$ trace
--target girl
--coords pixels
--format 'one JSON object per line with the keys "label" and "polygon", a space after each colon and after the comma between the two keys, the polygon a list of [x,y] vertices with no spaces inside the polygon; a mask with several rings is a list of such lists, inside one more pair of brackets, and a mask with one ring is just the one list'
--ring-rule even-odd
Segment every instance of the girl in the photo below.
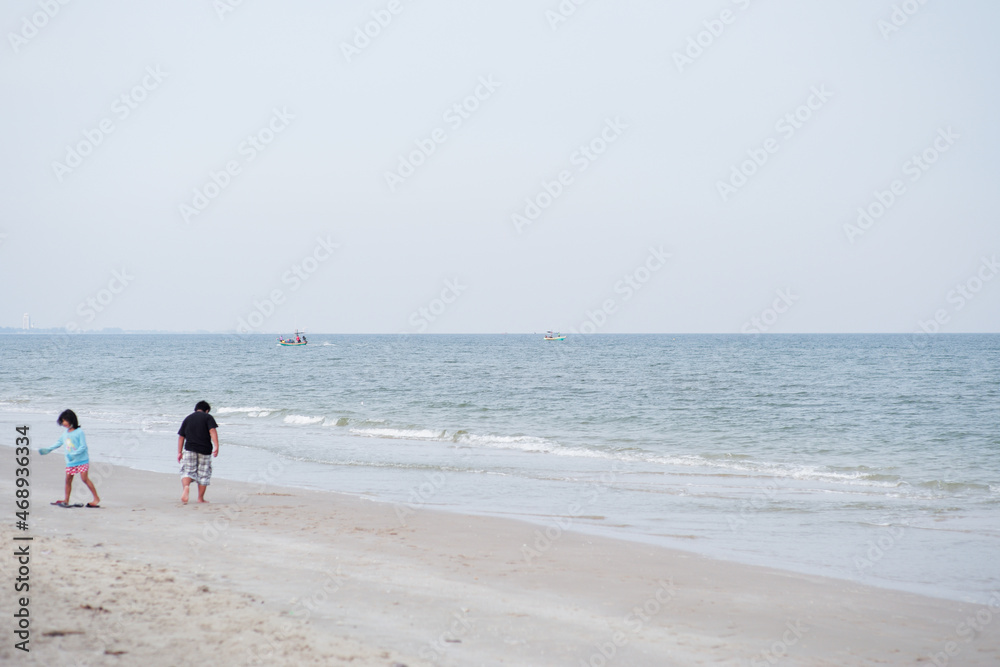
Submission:
{"label": "girl", "polygon": [[93,501],[86,504],[86,507],[98,508],[100,500],[94,485],[89,479],[89,456],[85,436],[79,425],[77,415],[71,410],[67,409],[59,415],[57,422],[67,430],[53,446],[46,448],[38,449],[41,455],[47,454],[65,444],[66,448],[65,456],[66,462],[65,499],[51,503],[63,507],[69,506],[73,476],[79,474],[93,496]]}

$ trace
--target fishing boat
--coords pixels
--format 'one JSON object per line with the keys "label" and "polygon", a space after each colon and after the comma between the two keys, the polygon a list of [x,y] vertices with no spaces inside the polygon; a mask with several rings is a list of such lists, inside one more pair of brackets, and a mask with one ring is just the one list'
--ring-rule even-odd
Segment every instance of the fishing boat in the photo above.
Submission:
{"label": "fishing boat", "polygon": [[296,330],[293,338],[291,335],[287,340],[283,337],[279,337],[278,342],[280,346],[297,346],[306,345],[308,342],[303,332]]}
{"label": "fishing boat", "polygon": [[562,334],[553,331],[549,331],[544,335],[544,340],[549,341],[560,341],[565,340],[566,336]]}

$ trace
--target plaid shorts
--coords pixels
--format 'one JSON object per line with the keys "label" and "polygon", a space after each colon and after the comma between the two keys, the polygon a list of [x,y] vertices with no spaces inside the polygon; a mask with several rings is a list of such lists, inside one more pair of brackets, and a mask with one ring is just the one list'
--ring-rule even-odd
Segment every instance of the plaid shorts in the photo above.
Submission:
{"label": "plaid shorts", "polygon": [[189,477],[199,485],[205,486],[209,485],[212,472],[212,456],[187,450],[184,450],[180,471],[182,478]]}
{"label": "plaid shorts", "polygon": [[68,467],[66,469],[66,476],[71,476],[83,473],[88,472],[89,468],[89,463],[76,466]]}

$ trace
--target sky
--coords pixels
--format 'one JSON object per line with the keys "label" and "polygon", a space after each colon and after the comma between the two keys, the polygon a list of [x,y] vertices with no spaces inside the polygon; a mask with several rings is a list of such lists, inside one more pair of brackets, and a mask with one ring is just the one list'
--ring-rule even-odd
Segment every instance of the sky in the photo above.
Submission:
{"label": "sky", "polygon": [[19,327],[26,312],[36,327],[143,330],[374,333],[492,333],[507,332],[654,333],[999,332],[1000,323],[1000,226],[997,219],[1000,98],[1000,4],[986,1],[853,0],[831,3],[719,0],[678,3],[551,0],[462,3],[403,0],[330,3],[313,0],[176,0],[170,3],[10,1],[0,11],[0,82],[3,92],[0,167],[0,326]]}

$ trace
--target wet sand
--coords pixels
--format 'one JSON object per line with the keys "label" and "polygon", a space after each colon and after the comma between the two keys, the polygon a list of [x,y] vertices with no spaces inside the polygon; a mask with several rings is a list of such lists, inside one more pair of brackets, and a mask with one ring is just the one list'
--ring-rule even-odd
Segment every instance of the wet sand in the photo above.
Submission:
{"label": "wet sand", "polygon": [[[863,586],[855,583],[715,560],[686,552],[560,530],[513,520],[403,508],[344,495],[217,479],[208,490],[209,503],[181,505],[179,477],[105,465],[94,467],[102,508],[62,508],[48,504],[62,495],[63,458],[31,455],[31,654],[15,650],[11,632],[0,649],[0,663],[59,665],[175,665],[184,660],[206,660],[225,665],[593,665],[715,665],[1000,664],[1000,594],[988,607]],[[0,495],[12,512],[0,531],[5,544],[14,545],[13,448],[0,446]],[[11,555],[4,559],[4,587],[13,586],[17,565]],[[13,630],[14,600],[5,594],[4,615]],[[91,499],[82,484],[75,484],[73,503]]]}

